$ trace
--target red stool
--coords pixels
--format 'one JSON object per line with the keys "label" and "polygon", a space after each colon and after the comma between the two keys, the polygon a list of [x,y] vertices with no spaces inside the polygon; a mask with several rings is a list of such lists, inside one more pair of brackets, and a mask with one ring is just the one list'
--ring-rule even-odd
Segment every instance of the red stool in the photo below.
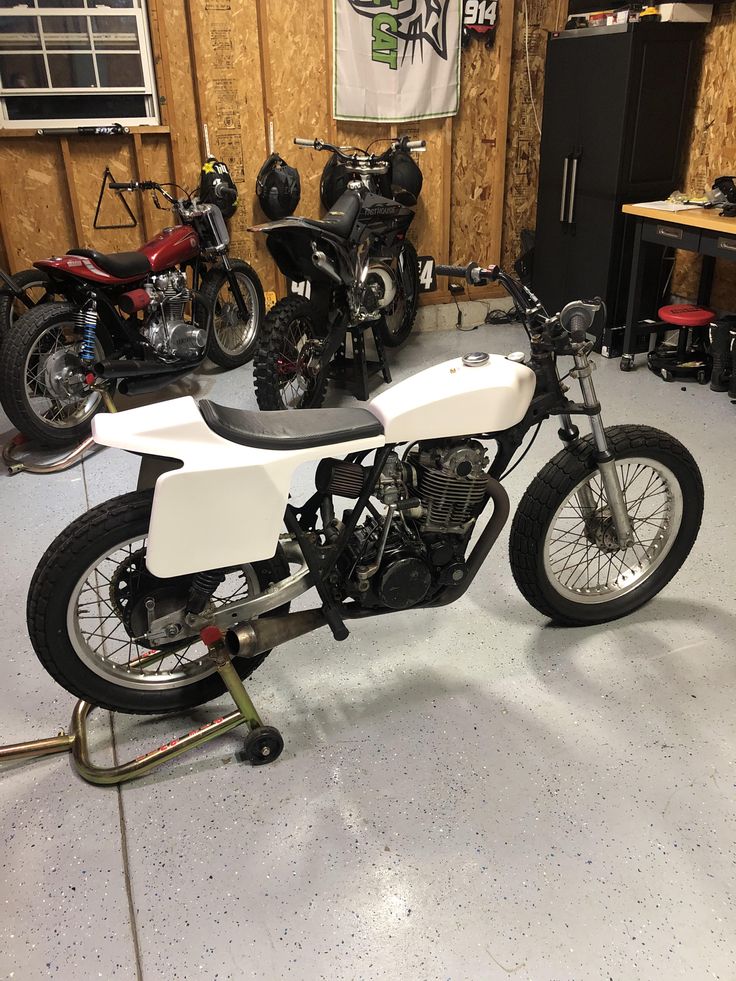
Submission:
{"label": "red stool", "polygon": [[[661,307],[658,312],[659,318],[663,323],[678,329],[678,341],[676,350],[658,347],[649,354],[649,367],[669,382],[676,377],[696,377],[699,383],[706,384],[710,373],[711,361],[707,351],[708,336],[703,336],[700,332],[708,328],[716,316],[715,312],[704,307],[688,304],[674,304]],[[696,346],[693,350],[689,345],[689,341]]]}

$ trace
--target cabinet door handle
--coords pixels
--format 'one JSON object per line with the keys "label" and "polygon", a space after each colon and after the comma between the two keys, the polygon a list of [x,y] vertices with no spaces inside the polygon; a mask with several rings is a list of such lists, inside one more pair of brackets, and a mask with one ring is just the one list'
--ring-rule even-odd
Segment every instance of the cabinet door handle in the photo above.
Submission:
{"label": "cabinet door handle", "polygon": [[573,223],[574,210],[578,164],[578,157],[574,155],[572,162],[572,172],[570,193],[568,211],[568,223],[571,224]]}
{"label": "cabinet door handle", "polygon": [[717,244],[718,248],[722,250],[732,252],[736,252],[736,243],[734,240],[726,238],[719,238]]}
{"label": "cabinet door handle", "polygon": [[560,222],[565,223],[565,215],[566,195],[568,179],[568,173],[570,154],[564,158],[563,166],[562,185],[560,208]]}

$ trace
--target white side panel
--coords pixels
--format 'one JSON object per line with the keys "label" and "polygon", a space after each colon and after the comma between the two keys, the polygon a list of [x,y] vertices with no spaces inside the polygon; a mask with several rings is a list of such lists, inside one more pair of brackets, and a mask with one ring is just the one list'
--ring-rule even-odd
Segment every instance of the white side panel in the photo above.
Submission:
{"label": "white side panel", "polygon": [[276,451],[242,446],[223,439],[207,427],[192,397],[186,397],[118,413],[97,415],[93,421],[93,436],[98,443],[141,453],[183,460],[183,468],[163,474],[156,482],[146,561],[149,569],[156,576],[167,577],[269,558],[275,553],[294,469],[304,462],[382,446],[386,440],[382,437],[354,440],[323,447],[286,451]]}
{"label": "white side panel", "polygon": [[502,431],[518,423],[525,415],[535,392],[536,376],[530,368],[497,355],[490,355],[486,365],[466,367],[459,358],[433,366],[418,373],[377,396],[367,407],[383,423],[386,442],[391,443]]}

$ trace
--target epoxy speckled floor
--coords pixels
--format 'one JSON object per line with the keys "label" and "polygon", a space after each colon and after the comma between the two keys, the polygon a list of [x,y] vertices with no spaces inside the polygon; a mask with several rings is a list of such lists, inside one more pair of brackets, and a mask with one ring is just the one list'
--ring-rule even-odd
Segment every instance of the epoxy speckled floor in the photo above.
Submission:
{"label": "epoxy speckled floor", "polygon": [[[119,979],[399,979],[407,981],[722,979],[736,980],[735,855],[736,554],[733,549],[736,405],[696,385],[664,384],[645,370],[622,376],[616,362],[599,361],[597,384],[608,422],[645,422],[669,430],[693,450],[703,470],[707,494],[705,522],[696,549],[675,581],[641,612],[604,628],[551,628],[517,593],[509,570],[505,534],[463,601],[442,611],[400,614],[355,625],[347,641],[337,645],[324,631],[280,649],[257,674],[249,687],[264,717],[281,728],[287,747],[276,765],[253,770],[235,759],[241,740],[235,733],[122,790],[92,788],[76,778],[64,756],[4,769],[0,784],[0,978]],[[46,676],[29,647],[24,620],[25,595],[34,566],[52,537],[87,507],[135,487],[136,458],[107,449],[73,470],[51,477],[0,477],[3,577],[0,742],[51,735],[67,722],[74,702]],[[420,334],[391,359],[396,381],[429,363],[476,348],[506,353],[524,344],[518,329],[485,327],[473,334]],[[120,755],[132,754],[192,727],[186,719],[142,721],[115,715],[113,723]],[[192,392],[244,407],[255,406],[250,369],[227,374],[207,373],[166,393]],[[507,481],[513,508],[532,476],[558,449],[555,423],[547,423],[529,456]],[[94,728],[103,750],[110,717],[101,712]],[[210,718],[226,701],[202,709],[194,719]]]}

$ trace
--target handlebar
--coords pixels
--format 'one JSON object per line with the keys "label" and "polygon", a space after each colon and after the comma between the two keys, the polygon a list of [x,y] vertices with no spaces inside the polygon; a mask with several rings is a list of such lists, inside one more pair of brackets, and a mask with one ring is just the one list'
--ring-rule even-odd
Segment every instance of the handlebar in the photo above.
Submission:
{"label": "handlebar", "polygon": [[[319,151],[325,150],[334,153],[343,160],[352,161],[361,158],[367,160],[384,160],[394,151],[400,149],[416,152],[426,151],[426,140],[409,140],[405,137],[392,141],[390,147],[380,155],[371,154],[366,150],[356,147],[347,148],[338,146],[319,139],[293,138],[294,146],[307,147]],[[353,150],[352,154],[345,151],[349,149]]]}
{"label": "handlebar", "polygon": [[470,285],[479,285],[484,282],[491,282],[495,281],[504,275],[498,266],[493,266],[486,268],[481,267],[478,263],[472,262],[465,266],[435,265],[435,271],[436,275],[445,276],[452,278],[464,278]]}

